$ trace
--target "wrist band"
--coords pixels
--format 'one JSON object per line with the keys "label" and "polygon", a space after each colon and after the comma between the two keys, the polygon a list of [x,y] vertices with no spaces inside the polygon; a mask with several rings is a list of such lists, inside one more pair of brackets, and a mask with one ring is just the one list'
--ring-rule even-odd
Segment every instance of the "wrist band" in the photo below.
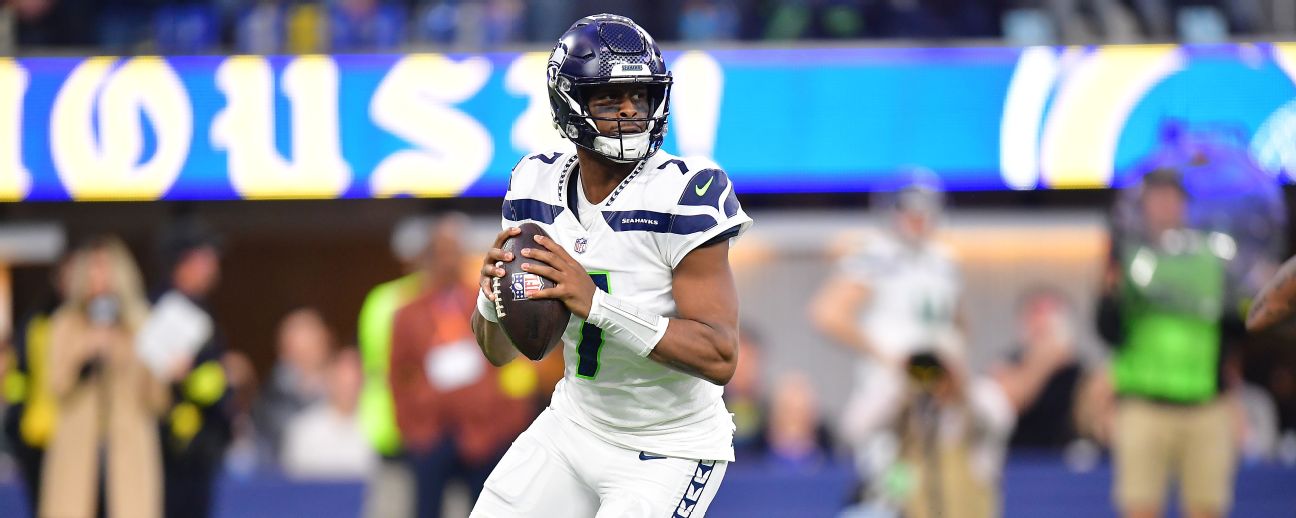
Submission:
{"label": "wrist band", "polygon": [[646,357],[663,337],[669,324],[668,318],[637,307],[626,301],[618,299],[597,288],[591,302],[591,307],[587,322],[598,327],[621,343],[625,344],[641,357]]}
{"label": "wrist band", "polygon": [[477,311],[486,320],[493,323],[499,323],[499,318],[496,303],[488,299],[484,291],[479,289],[476,303]]}

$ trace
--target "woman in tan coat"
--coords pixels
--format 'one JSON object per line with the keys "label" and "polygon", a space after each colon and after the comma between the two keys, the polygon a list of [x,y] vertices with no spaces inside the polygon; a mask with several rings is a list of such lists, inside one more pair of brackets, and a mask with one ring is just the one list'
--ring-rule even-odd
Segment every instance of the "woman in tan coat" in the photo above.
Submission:
{"label": "woman in tan coat", "polygon": [[[44,518],[88,518],[95,515],[97,506],[103,506],[109,518],[157,518],[161,517],[162,493],[157,416],[169,398],[164,387],[137,357],[133,339],[149,313],[138,270],[124,245],[115,238],[99,238],[76,252],[71,265],[68,300],[52,317],[48,385],[58,404],[56,431],[45,458],[40,515]],[[104,473],[105,502],[99,502],[100,473]]]}

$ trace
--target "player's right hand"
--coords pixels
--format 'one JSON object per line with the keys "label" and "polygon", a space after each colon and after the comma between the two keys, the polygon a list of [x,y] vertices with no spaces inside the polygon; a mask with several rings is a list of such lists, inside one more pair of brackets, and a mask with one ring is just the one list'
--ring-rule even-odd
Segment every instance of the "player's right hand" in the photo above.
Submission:
{"label": "player's right hand", "polygon": [[491,248],[487,253],[483,261],[480,271],[479,287],[489,300],[494,301],[495,297],[491,284],[493,279],[503,277],[505,273],[504,269],[495,265],[500,262],[511,262],[514,257],[512,253],[502,249],[503,243],[509,238],[520,234],[520,228],[512,227],[502,231],[498,234]]}

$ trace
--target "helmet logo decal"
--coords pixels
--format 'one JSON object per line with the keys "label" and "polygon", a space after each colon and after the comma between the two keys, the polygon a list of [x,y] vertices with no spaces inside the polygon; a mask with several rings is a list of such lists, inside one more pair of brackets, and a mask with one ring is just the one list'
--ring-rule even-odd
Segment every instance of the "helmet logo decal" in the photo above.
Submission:
{"label": "helmet logo decal", "polygon": [[567,59],[568,51],[567,45],[560,41],[555,47],[550,57],[547,72],[547,80],[552,87],[559,78],[559,71]]}

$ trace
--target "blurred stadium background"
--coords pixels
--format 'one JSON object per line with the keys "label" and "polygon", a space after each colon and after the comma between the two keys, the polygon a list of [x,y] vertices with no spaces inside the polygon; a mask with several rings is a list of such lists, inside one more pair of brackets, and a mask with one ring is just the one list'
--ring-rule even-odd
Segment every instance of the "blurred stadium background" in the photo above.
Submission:
{"label": "blurred stadium background", "polygon": [[[404,275],[426,238],[421,218],[454,210],[470,216],[463,237],[467,277],[498,226],[499,203],[515,161],[561,141],[550,125],[543,73],[551,42],[581,15],[607,11],[632,17],[659,38],[676,78],[666,150],[710,157],[727,169],[757,226],[733,251],[744,329],[756,348],[740,395],[740,436],[761,437],[775,418],[814,431],[813,452],[789,454],[766,437],[741,450],[712,510],[712,516],[833,516],[846,506],[855,480],[849,453],[834,436],[852,388],[854,355],[816,330],[807,312],[812,297],[852,244],[887,226],[878,196],[915,168],[934,172],[948,193],[939,239],[955,251],[968,303],[967,355],[973,370],[987,371],[1020,353],[1018,300],[1043,285],[1066,295],[1076,336],[1073,377],[1040,403],[1068,422],[1063,438],[1012,447],[1003,476],[1004,516],[1110,516],[1111,470],[1101,408],[1111,394],[1082,388],[1107,369],[1108,354],[1093,324],[1109,239],[1136,218],[1124,189],[1154,167],[1183,171],[1196,226],[1229,234],[1237,245],[1232,300],[1241,309],[1273,267],[1290,253],[1289,209],[1296,177],[1296,43],[1296,0],[1189,1],[667,0],[662,2],[553,0],[8,0],[0,9],[0,75],[0,337],[7,346],[23,341],[29,321],[56,297],[52,282],[59,260],[85,238],[110,233],[127,242],[154,297],[167,287],[174,254],[164,235],[198,220],[219,239],[221,278],[207,305],[224,342],[230,430],[216,484],[213,516],[360,516],[376,460],[341,470],[288,466],[279,430],[309,403],[329,400],[323,387],[282,409],[274,405],[276,382],[297,339],[324,350],[351,348],[364,338],[357,318],[371,288]],[[1228,354],[1241,448],[1234,516],[1292,516],[1296,504],[1296,349],[1277,335],[1247,336]],[[29,503],[19,475],[18,433],[0,449],[0,516],[24,516]],[[551,361],[509,373],[516,393],[539,408],[561,369]],[[16,358],[10,350],[0,364],[9,406],[28,402]],[[305,338],[286,338],[286,317],[311,307]],[[357,397],[361,386],[316,373]],[[450,499],[451,516],[465,511],[461,494]]]}

